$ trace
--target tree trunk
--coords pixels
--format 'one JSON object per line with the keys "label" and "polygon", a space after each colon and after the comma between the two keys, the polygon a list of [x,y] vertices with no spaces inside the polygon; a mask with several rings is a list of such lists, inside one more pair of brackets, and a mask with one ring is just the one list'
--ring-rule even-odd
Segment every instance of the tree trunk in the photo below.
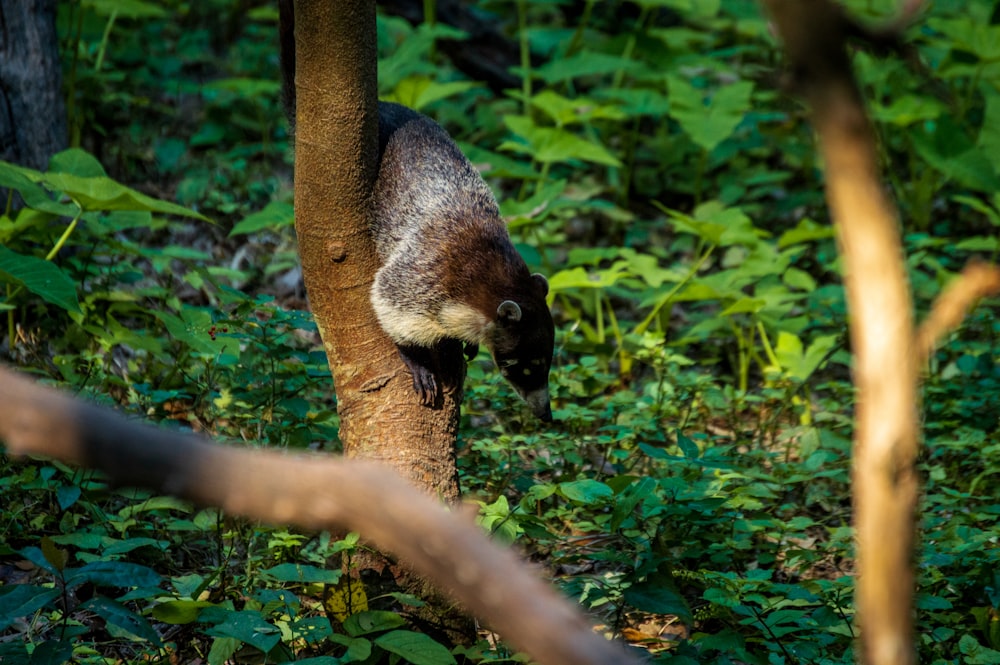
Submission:
{"label": "tree trunk", "polygon": [[57,0],[0,0],[0,159],[37,169],[44,169],[50,156],[66,147],[67,127],[65,104],[61,88],[61,75],[55,21]]}
{"label": "tree trunk", "polygon": [[[346,455],[385,462],[419,487],[449,503],[459,497],[455,452],[461,387],[445,395],[443,407],[435,410],[421,405],[395,346],[378,324],[368,296],[379,264],[370,231],[377,157],[376,26],[374,1],[296,0],[294,7],[295,30],[296,140],[295,187],[296,227],[304,277],[312,311],[325,346],[336,389],[341,425],[340,433]],[[427,617],[455,638],[469,635],[467,620],[447,610],[448,602],[437,602],[435,616]],[[364,561],[366,568],[393,573],[396,582],[413,593],[427,594],[426,585],[382,560]]]}

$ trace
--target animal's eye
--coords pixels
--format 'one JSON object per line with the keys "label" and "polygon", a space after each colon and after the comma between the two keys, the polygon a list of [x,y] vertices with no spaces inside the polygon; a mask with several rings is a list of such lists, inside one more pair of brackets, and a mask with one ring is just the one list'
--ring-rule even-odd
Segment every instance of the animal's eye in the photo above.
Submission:
{"label": "animal's eye", "polygon": [[520,362],[516,359],[507,359],[503,360],[498,360],[497,364],[500,369],[508,369],[517,365]]}

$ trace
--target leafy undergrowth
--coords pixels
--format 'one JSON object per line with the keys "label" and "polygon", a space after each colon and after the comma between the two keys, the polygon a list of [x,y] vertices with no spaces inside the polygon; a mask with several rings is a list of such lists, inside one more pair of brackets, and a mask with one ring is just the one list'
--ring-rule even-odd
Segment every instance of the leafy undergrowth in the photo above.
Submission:
{"label": "leafy undergrowth", "polygon": [[[380,16],[380,93],[435,116],[485,168],[526,259],[549,276],[559,328],[553,379],[556,426],[534,423],[483,355],[470,366],[459,446],[463,489],[494,538],[519,548],[592,615],[595,624],[667,663],[854,663],[850,473],[852,394],[839,261],[820,192],[821,178],[801,106],[777,90],[778,51],[752,2],[556,3],[483,4],[496,26],[535,55],[518,88],[497,96],[457,71],[434,44],[455,30]],[[0,218],[5,358],[55,385],[163,424],[250,445],[335,449],[338,422],[326,362],[301,294],[291,228],[289,140],[278,110],[274,11],[268,4],[248,12],[232,0],[62,4],[59,15],[76,148],[54,158],[46,174],[0,164],[0,185],[18,191],[26,207]],[[419,632],[407,617],[419,598],[394,598],[390,609],[341,579],[341,560],[361,547],[355,534],[343,540],[256,525],[137,490],[109,488],[99,475],[49,462],[0,459],[0,658],[4,663],[267,662],[444,664],[517,658],[488,638],[471,648],[442,644]],[[997,260],[1000,205],[998,22],[991,2],[937,4],[907,36],[917,59],[855,57],[881,140],[889,182],[901,208],[910,274],[919,311],[973,255]],[[919,660],[930,663],[1000,663],[1000,482],[1000,326],[995,301],[985,302],[934,356],[925,373],[917,611]],[[869,15],[895,3],[852,2]]]}

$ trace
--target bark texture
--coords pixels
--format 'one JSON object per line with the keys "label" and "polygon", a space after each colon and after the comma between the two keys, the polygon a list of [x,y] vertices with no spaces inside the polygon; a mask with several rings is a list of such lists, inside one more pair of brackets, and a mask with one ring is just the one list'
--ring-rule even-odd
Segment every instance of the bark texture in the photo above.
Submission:
{"label": "bark texture", "polygon": [[377,173],[376,10],[373,0],[355,0],[332,3],[321,0],[299,0],[295,3],[296,153],[295,176],[296,225],[305,284],[332,369],[342,423],[340,432],[346,454],[387,462],[417,485],[449,502],[459,498],[454,446],[457,434],[460,389],[446,395],[442,409],[422,407],[413,391],[411,379],[391,341],[380,328],[368,298],[378,263],[369,228],[372,215],[372,194]]}
{"label": "bark texture", "polygon": [[[370,292],[378,262],[370,230],[378,150],[376,28],[374,0],[296,0],[293,7],[295,39],[295,191],[296,227],[304,279],[312,311],[323,340],[333,376],[341,421],[340,433],[346,456],[385,462],[418,487],[446,502],[456,502],[459,496],[455,448],[462,386],[445,393],[441,408],[429,409],[420,403],[395,346],[381,329],[370,303]],[[418,610],[419,619],[438,627],[454,642],[469,642],[475,635],[473,623],[448,600],[407,569],[374,554],[354,559],[363,574],[369,596],[376,597],[401,588],[424,598],[428,605]]]}
{"label": "bark texture", "polygon": [[67,124],[65,104],[61,88],[61,74],[55,20],[57,0],[0,0],[0,159],[43,171],[51,155],[65,148],[67,144]]}

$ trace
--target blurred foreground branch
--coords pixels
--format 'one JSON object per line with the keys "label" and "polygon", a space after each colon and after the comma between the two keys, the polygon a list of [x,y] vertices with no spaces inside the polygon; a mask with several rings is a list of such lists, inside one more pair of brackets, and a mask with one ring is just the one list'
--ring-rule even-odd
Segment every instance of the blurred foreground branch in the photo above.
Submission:
{"label": "blurred foreground branch", "polygon": [[446,590],[511,643],[541,663],[552,665],[625,665],[638,663],[623,647],[594,634],[577,610],[547,585],[535,578],[512,552],[494,545],[472,522],[454,514],[386,468],[374,463],[315,455],[292,455],[269,450],[251,450],[221,445],[201,437],[167,431],[129,420],[108,409],[97,408],[35,383],[6,368],[0,367],[0,437],[13,455],[42,455],[103,470],[115,484],[140,486],[221,508],[229,513],[276,524],[293,524],[306,529],[346,529],[358,531],[377,548],[394,553],[427,578]]}

